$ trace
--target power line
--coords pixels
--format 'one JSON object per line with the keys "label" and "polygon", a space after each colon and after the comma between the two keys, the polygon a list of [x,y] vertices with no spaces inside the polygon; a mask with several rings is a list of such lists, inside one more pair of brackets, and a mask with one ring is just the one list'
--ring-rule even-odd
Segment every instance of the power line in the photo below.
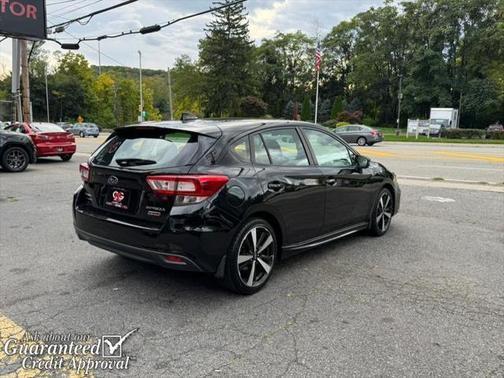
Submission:
{"label": "power line", "polygon": [[72,2],[79,1],[77,0],[65,0],[61,1],[52,3],[48,3],[47,6],[59,5],[60,4]]}
{"label": "power line", "polygon": [[[91,45],[85,42],[83,42],[84,45],[93,50],[96,52],[97,52],[106,57],[112,61],[120,65],[121,66],[125,67],[125,65],[108,55],[102,52],[98,51],[98,49],[97,49]],[[76,38],[76,37],[67,31],[64,32],[74,38]]]}
{"label": "power line", "polygon": [[[96,0],[94,2],[82,5],[76,8],[73,8],[68,11],[61,13],[57,13],[56,15],[63,15],[67,14],[72,13],[83,8],[85,8],[95,4],[104,1],[102,0]],[[57,11],[59,11],[66,8],[67,7],[74,5],[75,4],[71,4],[61,8]],[[54,15],[56,14],[52,14]]]}
{"label": "power line", "polygon": [[147,34],[157,32],[162,29],[181,21],[212,12],[247,1],[248,0],[238,0],[233,2],[225,4],[221,6],[207,9],[207,10],[185,16],[160,24],[156,24],[144,27],[137,30],[131,30],[117,33],[113,34],[103,35],[96,37],[83,37],[79,38],[75,44],[64,44],[55,39],[49,39],[59,44],[63,49],[67,49],[78,50],[80,42],[89,41],[100,41],[104,39],[110,39],[122,37],[127,35],[140,34]]}
{"label": "power line", "polygon": [[[92,12],[83,16],[72,19],[68,19],[64,17],[56,15],[49,15],[52,17],[59,17],[68,21],[57,24],[49,26],[48,28],[56,28],[55,32],[60,32],[72,23],[77,22],[83,25],[87,24],[94,16],[129,4],[130,4],[139,0],[128,0],[118,4],[102,9]],[[84,22],[80,21],[84,19],[88,20]]]}

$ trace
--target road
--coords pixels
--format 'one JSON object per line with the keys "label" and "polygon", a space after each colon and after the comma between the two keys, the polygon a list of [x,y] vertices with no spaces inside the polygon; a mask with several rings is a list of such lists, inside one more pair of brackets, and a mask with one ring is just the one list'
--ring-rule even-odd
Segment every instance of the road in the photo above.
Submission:
{"label": "road", "polygon": [[[79,141],[79,154],[66,164],[56,159],[44,159],[21,174],[0,173],[0,345],[5,335],[25,332],[88,333],[98,338],[103,335],[120,334],[139,328],[124,344],[125,352],[135,357],[128,370],[119,373],[131,376],[371,376],[504,376],[504,273],[503,235],[504,194],[487,191],[423,186],[403,185],[402,207],[388,234],[380,239],[359,234],[310,251],[280,263],[266,288],[254,296],[237,296],[223,289],[209,276],[171,271],[123,259],[79,241],[73,230],[71,216],[71,195],[79,184],[78,167],[97,140]],[[0,376],[20,371],[20,357],[7,358],[0,350]],[[451,156],[450,164],[500,168],[499,162],[464,160]],[[368,150],[406,155],[411,147],[382,145]],[[468,152],[500,158],[499,151],[485,149]],[[468,176],[455,170],[453,177],[479,180],[479,176]],[[381,156],[399,169],[406,169],[389,156]],[[95,376],[116,375],[117,372],[97,370]],[[422,172],[415,167],[404,174],[417,175]]]}

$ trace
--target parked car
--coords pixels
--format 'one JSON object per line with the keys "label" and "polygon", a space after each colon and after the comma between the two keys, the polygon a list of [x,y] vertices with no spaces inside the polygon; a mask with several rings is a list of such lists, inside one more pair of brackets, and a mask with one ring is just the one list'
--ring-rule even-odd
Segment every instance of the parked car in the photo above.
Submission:
{"label": "parked car", "polygon": [[29,164],[36,161],[36,152],[35,147],[32,141],[28,136],[21,134],[5,130],[0,130],[0,165],[5,170],[9,172],[20,172],[25,170]]}
{"label": "parked car", "polygon": [[28,123],[11,125],[8,130],[28,135],[32,140],[36,147],[37,157],[59,156],[63,161],[67,161],[71,159],[76,150],[75,138],[72,134],[65,131],[60,127],[51,123],[37,123],[26,124]]}
{"label": "parked car", "polygon": [[335,133],[348,143],[356,143],[360,146],[365,146],[366,144],[370,146],[376,143],[383,141],[383,135],[380,131],[364,125],[353,124],[355,125],[351,125],[338,127],[334,130]]}
{"label": "parked car", "polygon": [[80,164],[80,173],[83,183],[74,194],[73,205],[74,226],[78,237],[93,245],[126,257],[181,270],[211,272],[231,289],[242,294],[253,294],[265,285],[279,259],[363,230],[378,236],[385,234],[399,208],[401,193],[394,174],[381,165],[361,155],[334,134],[322,127],[311,123],[283,120],[197,121],[187,123],[168,121],[122,127],[114,131],[104,144],[93,153],[87,163]]}
{"label": "parked car", "polygon": [[500,132],[504,131],[504,126],[501,124],[497,122],[497,123],[491,125],[485,130],[488,132]]}
{"label": "parked car", "polygon": [[98,137],[100,132],[99,128],[95,124],[91,123],[77,123],[72,126],[72,127],[68,129],[68,131],[75,135],[78,135],[83,138],[89,136]]}
{"label": "parked car", "polygon": [[60,126],[63,130],[67,131],[69,129],[73,126],[71,123],[67,122],[57,122],[56,125]]}

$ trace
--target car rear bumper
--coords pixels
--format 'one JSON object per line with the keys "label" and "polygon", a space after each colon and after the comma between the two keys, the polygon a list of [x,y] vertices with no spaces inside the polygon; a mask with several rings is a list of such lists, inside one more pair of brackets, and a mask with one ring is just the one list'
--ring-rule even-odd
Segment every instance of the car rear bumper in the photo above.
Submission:
{"label": "car rear bumper", "polygon": [[57,156],[61,155],[74,154],[76,151],[76,143],[59,144],[55,144],[43,143],[41,144],[37,144],[36,148],[38,157],[51,156]]}
{"label": "car rear bumper", "polygon": [[[231,242],[235,230],[228,227],[213,224],[211,228],[195,224],[194,215],[172,215],[162,224],[143,223],[123,217],[111,217],[110,214],[82,206],[76,205],[80,190],[75,193],[73,210],[75,230],[79,238],[86,241],[95,246],[130,258],[155,264],[164,267],[177,270],[196,271],[215,273]],[[180,262],[170,261],[169,256],[175,256],[184,261]]]}

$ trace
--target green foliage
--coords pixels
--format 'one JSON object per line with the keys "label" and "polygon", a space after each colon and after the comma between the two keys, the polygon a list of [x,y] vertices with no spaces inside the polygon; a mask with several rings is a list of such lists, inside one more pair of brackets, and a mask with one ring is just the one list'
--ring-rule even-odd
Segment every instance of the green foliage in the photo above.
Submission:
{"label": "green foliage", "polygon": [[312,117],[311,104],[310,100],[306,95],[303,101],[301,112],[301,120],[306,121],[312,121],[313,119]]}
{"label": "green foliage", "polygon": [[331,116],[330,114],[331,119],[335,119],[338,115],[340,113],[344,110],[344,100],[341,96],[337,96],[334,101],[333,104],[331,111]]}
{"label": "green foliage", "polygon": [[504,131],[491,131],[486,133],[486,139],[497,140],[504,140]]}
{"label": "green foliage", "polygon": [[459,129],[448,129],[443,131],[442,136],[443,138],[454,139],[480,139],[484,138],[486,133],[485,130],[479,129],[463,129],[457,128]]}
{"label": "green foliage", "polygon": [[254,96],[247,96],[241,100],[240,106],[241,112],[241,116],[246,117],[261,117],[265,115],[267,111],[267,104],[260,99]]}
{"label": "green foliage", "polygon": [[331,115],[331,103],[329,99],[326,99],[319,103],[318,116],[318,121],[319,123],[324,122],[330,119]]}
{"label": "green foliage", "polygon": [[361,111],[350,112],[348,111],[344,111],[340,113],[339,113],[336,119],[337,119],[338,122],[342,122],[354,124],[357,124],[362,122],[362,115],[363,115]]}
{"label": "green foliage", "polygon": [[[249,39],[248,24],[243,3],[239,3],[214,12],[214,18],[207,26],[207,37],[200,41],[200,58],[205,76],[205,91],[207,95],[206,113],[216,116],[237,115],[239,111],[239,99],[250,93],[250,70],[252,54],[252,46]],[[214,2],[215,6],[223,5],[231,1],[226,0],[222,2]]]}

